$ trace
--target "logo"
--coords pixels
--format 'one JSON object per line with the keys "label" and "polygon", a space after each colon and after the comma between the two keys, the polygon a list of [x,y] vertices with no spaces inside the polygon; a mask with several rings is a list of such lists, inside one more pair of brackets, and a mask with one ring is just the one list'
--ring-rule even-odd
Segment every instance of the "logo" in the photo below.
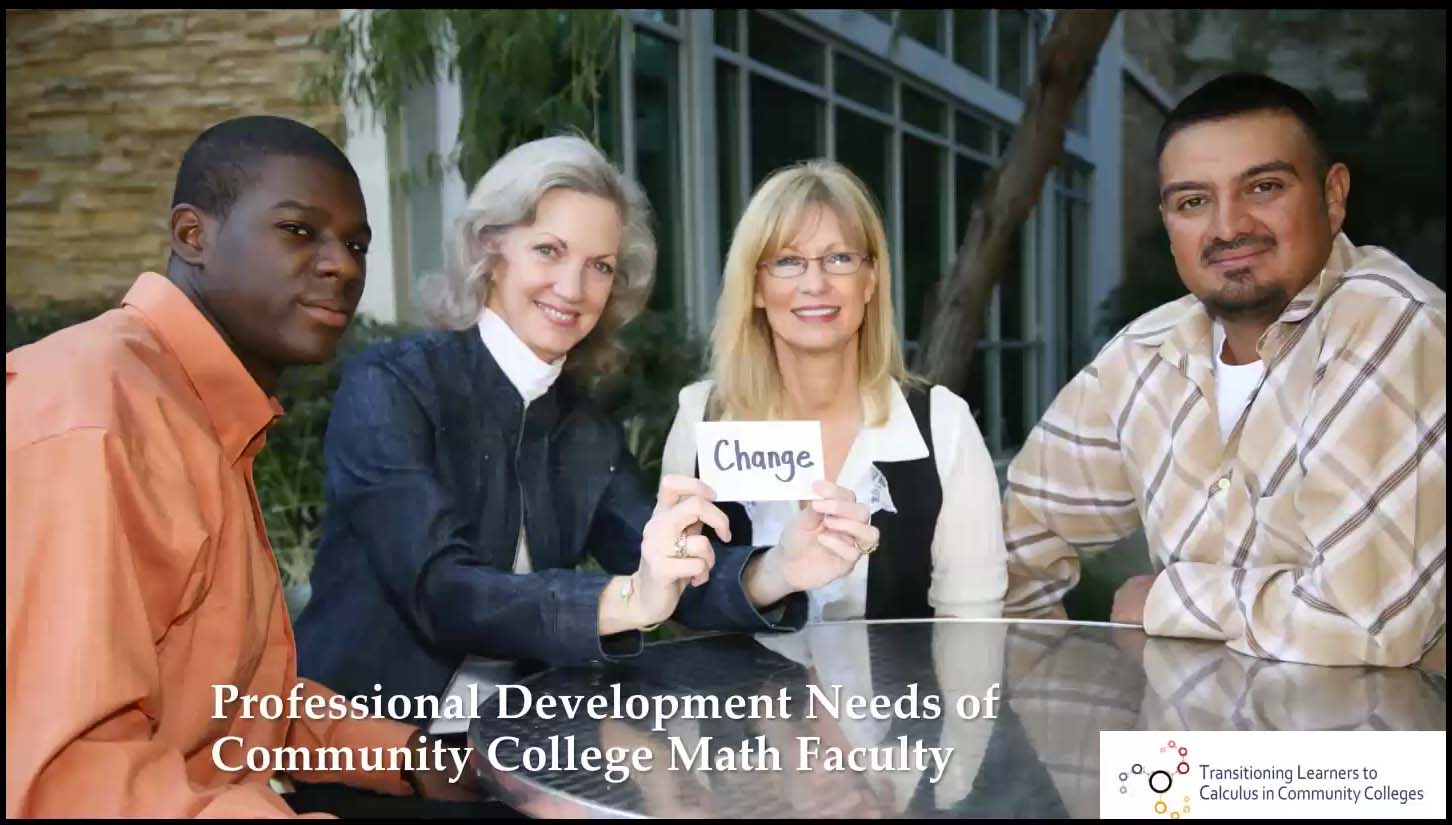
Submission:
{"label": "logo", "polygon": [[1131,764],[1117,774],[1119,782],[1119,793],[1137,798],[1154,799],[1152,807],[1155,814],[1166,815],[1172,819],[1178,819],[1191,812],[1187,777],[1190,771],[1190,764],[1186,761],[1189,754],[1188,746],[1170,739],[1160,750],[1157,758]]}

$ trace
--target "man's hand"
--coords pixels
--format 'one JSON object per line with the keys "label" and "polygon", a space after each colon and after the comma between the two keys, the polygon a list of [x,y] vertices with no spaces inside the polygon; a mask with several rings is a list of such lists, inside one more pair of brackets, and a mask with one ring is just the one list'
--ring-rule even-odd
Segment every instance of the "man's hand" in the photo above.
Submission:
{"label": "man's hand", "polygon": [[1115,593],[1110,619],[1113,622],[1143,625],[1143,615],[1148,596],[1158,576],[1152,574],[1134,576],[1125,581]]}

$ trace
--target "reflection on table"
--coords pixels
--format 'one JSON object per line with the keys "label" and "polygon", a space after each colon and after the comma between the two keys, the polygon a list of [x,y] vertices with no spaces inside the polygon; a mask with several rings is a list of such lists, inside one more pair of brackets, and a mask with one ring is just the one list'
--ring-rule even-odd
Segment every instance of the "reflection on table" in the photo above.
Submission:
{"label": "reflection on table", "polygon": [[[499,719],[496,698],[485,703],[469,732],[475,748],[486,749],[497,737],[516,736],[520,743],[497,747],[501,764],[519,765],[524,748],[549,746],[551,737],[573,736],[574,751],[590,747],[641,749],[653,755],[652,770],[632,771],[626,781],[608,782],[602,772],[553,770],[486,771],[482,778],[502,800],[534,816],[809,817],[1098,817],[1100,730],[1367,729],[1445,730],[1445,676],[1411,669],[1329,668],[1249,659],[1214,643],[1148,638],[1137,630],[1068,622],[833,622],[778,636],[708,636],[652,646],[628,664],[548,671],[526,682],[534,695],[584,696],[610,693],[618,682],[623,696],[749,696],[787,692],[792,718],[670,719],[662,731],[651,731],[651,722],[613,719]],[[939,718],[803,718],[812,685],[847,702],[934,695],[942,698]],[[929,748],[953,749],[942,771],[930,760],[878,770],[827,770],[821,760],[798,762],[802,741],[815,741],[814,749],[877,749],[885,756],[927,754]],[[694,754],[704,739],[710,752],[764,753],[763,745],[778,751],[782,770],[745,770],[763,764],[737,758],[734,769],[668,769],[684,754]],[[966,711],[979,706],[981,718],[964,719],[955,711],[961,699]]]}

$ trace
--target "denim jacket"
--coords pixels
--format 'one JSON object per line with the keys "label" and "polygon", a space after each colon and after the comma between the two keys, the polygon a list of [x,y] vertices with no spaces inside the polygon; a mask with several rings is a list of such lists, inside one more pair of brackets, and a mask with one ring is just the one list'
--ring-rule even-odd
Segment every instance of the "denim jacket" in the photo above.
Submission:
{"label": "denim jacket", "polygon": [[[637,570],[643,527],[653,512],[655,497],[643,489],[622,431],[565,375],[527,408],[474,329],[420,333],[378,345],[348,361],[333,407],[324,442],[327,510],[312,579],[312,598],[296,623],[300,673],[347,695],[394,695],[439,695],[466,654],[558,666],[637,654],[643,644],[638,630],[601,638],[598,632],[599,605],[608,579]],[[741,581],[746,564],[761,548],[717,546],[709,583],[685,589],[674,618],[698,630],[796,630],[805,620],[805,599],[797,593],[763,615],[750,604]],[[512,573],[521,520],[527,536],[533,573]],[[588,552],[607,573],[574,570]]]}

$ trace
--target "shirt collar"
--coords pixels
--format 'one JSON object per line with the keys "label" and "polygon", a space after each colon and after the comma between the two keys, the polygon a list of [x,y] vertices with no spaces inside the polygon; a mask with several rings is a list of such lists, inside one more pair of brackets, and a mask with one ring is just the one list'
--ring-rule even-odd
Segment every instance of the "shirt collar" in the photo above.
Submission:
{"label": "shirt collar", "polygon": [[901,386],[894,380],[891,388],[888,420],[879,425],[862,427],[839,474],[844,486],[851,487],[866,469],[867,463],[882,462],[898,462],[927,458],[929,451]]}
{"label": "shirt collar", "polygon": [[255,455],[262,445],[264,431],[284,412],[278,401],[264,392],[214,326],[182,291],[166,277],[151,271],[141,274],[121,302],[139,311],[157,336],[179,362],[201,401],[229,461],[234,462],[245,455]]}
{"label": "shirt collar", "polygon": [[478,326],[482,341],[502,371],[527,404],[544,395],[560,375],[565,361],[564,355],[553,362],[541,361],[501,317],[486,307],[479,317]]}
{"label": "shirt collar", "polygon": [[[1205,357],[1213,361],[1218,360],[1219,344],[1215,341],[1214,324],[1203,304],[1192,295],[1161,308],[1168,311],[1163,317],[1158,310],[1146,318],[1155,318],[1154,329],[1137,335],[1132,327],[1152,325],[1137,322],[1127,331],[1131,340],[1139,344],[1158,347],[1168,362],[1180,362]],[[1298,323],[1306,318],[1331,292],[1353,263],[1356,250],[1344,233],[1338,233],[1333,240],[1331,252],[1323,268],[1287,305],[1273,326]]]}

